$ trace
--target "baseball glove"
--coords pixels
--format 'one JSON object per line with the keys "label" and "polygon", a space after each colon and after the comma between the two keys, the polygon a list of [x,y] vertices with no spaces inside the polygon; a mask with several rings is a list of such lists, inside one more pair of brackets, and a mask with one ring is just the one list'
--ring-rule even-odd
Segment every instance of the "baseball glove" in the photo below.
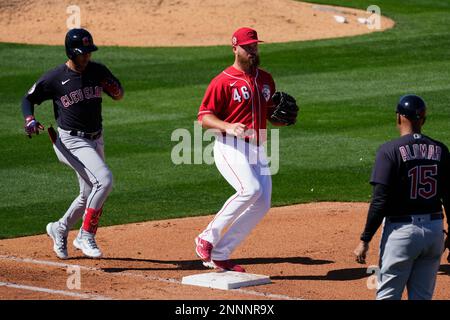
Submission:
{"label": "baseball glove", "polygon": [[296,103],[295,98],[284,92],[275,92],[272,98],[275,108],[274,112],[271,116],[271,120],[288,125],[296,124],[296,121],[299,109]]}

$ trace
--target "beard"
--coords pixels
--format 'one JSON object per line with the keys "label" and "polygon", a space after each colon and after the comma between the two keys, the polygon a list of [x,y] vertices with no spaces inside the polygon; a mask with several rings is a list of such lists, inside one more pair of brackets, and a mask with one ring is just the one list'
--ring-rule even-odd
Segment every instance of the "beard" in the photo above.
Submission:
{"label": "beard", "polygon": [[257,54],[250,58],[246,57],[248,56],[238,55],[238,62],[242,65],[248,67],[252,67],[257,68],[260,64],[260,59],[259,54]]}
{"label": "beard", "polygon": [[87,66],[89,63],[91,59],[91,57],[90,55],[86,57],[87,56],[83,56],[79,55],[81,56],[77,56],[73,59],[72,60],[78,71],[79,70],[84,70]]}

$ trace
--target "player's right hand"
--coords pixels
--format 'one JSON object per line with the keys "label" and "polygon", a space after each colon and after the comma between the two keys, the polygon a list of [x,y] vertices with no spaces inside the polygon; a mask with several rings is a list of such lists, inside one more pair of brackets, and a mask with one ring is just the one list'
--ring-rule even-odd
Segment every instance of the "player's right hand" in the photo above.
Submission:
{"label": "player's right hand", "polygon": [[361,241],[358,245],[354,251],[354,255],[356,256],[356,262],[361,263],[359,264],[364,264],[366,263],[366,259],[367,253],[369,249],[369,244],[365,242]]}
{"label": "player's right hand", "polygon": [[243,136],[247,128],[244,124],[240,123],[228,123],[225,130],[227,134],[233,135],[239,137]]}
{"label": "player's right hand", "polygon": [[38,135],[40,130],[44,130],[44,126],[41,124],[31,115],[31,116],[26,117],[24,126],[25,132],[30,139],[32,135],[33,134],[34,134]]}

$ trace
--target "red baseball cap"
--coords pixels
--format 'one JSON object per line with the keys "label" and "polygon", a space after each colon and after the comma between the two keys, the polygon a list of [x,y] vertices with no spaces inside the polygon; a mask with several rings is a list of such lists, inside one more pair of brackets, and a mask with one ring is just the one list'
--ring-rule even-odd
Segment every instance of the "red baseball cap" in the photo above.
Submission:
{"label": "red baseball cap", "polygon": [[232,45],[234,46],[243,45],[247,45],[253,43],[260,42],[264,42],[260,40],[259,41],[256,30],[247,27],[243,27],[235,31],[232,37]]}

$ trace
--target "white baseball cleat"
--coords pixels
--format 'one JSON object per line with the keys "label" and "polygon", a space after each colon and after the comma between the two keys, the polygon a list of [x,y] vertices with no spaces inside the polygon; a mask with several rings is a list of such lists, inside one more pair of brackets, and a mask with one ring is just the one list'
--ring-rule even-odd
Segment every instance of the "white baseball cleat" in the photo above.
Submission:
{"label": "white baseball cleat", "polygon": [[76,249],[81,250],[85,256],[87,256],[91,258],[100,258],[102,255],[102,253],[98,247],[95,240],[95,234],[90,233],[80,229],[80,231],[75,239],[74,238],[73,245],[74,245]]}
{"label": "white baseball cleat", "polygon": [[208,262],[202,261],[203,266],[207,267],[208,268],[215,269],[215,266],[213,262],[211,261]]}
{"label": "white baseball cleat", "polygon": [[53,241],[53,249],[59,259],[68,259],[67,244],[67,228],[65,228],[58,222],[51,223],[47,223],[46,230],[48,235]]}

